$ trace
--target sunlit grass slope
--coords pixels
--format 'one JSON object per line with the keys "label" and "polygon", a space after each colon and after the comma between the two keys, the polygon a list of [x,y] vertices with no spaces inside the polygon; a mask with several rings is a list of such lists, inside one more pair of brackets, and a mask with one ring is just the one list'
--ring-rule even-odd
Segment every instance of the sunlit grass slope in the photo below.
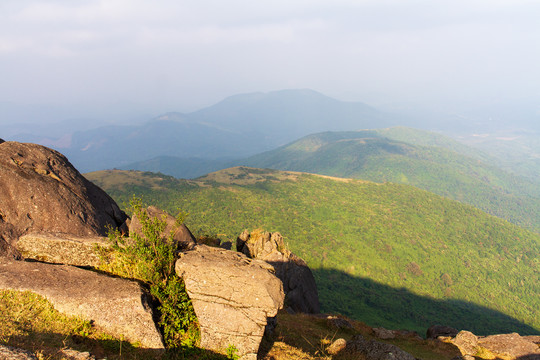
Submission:
{"label": "sunlit grass slope", "polygon": [[513,331],[524,333],[538,333],[540,322],[538,317],[540,285],[540,235],[523,229],[472,207],[411,186],[388,183],[380,184],[364,181],[337,179],[305,174],[246,168],[232,168],[211,174],[196,181],[187,181],[150,173],[115,171],[90,173],[85,176],[101,186],[121,204],[134,194],[173,213],[180,208],[190,213],[187,223],[193,231],[217,234],[223,239],[234,240],[243,229],[261,228],[282,233],[292,251],[303,257],[314,270],[324,311],[336,311],[374,325],[417,330],[422,333],[433,323],[440,323],[474,331],[480,334]]}

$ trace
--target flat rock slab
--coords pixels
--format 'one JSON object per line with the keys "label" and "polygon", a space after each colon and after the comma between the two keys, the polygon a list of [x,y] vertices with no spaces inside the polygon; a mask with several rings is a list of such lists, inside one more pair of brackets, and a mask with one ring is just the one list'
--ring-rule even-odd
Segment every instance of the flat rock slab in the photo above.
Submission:
{"label": "flat rock slab", "polygon": [[25,258],[54,263],[81,266],[88,266],[97,267],[101,261],[96,250],[96,246],[100,246],[108,249],[110,245],[104,237],[82,237],[66,234],[40,234],[32,233],[20,237],[16,243],[16,248]]}
{"label": "flat rock slab", "polygon": [[268,318],[274,317],[283,305],[284,295],[281,281],[271,273],[272,267],[263,261],[250,259],[241,253],[199,245],[193,250],[183,253],[176,264],[176,273],[184,279],[187,292],[191,299],[198,319],[201,331],[201,347],[217,351],[223,351],[230,345],[234,345],[238,350],[238,355],[243,359],[255,359],[259,348]]}
{"label": "flat rock slab", "polygon": [[0,257],[0,289],[30,291],[43,296],[52,303],[55,309],[67,315],[79,316],[84,319],[93,321],[95,325],[117,337],[139,345],[145,348],[160,349],[164,348],[161,336],[155,325],[152,310],[148,303],[149,297],[146,291],[137,282],[116,278],[66,265],[55,265],[33,262],[16,261]]}

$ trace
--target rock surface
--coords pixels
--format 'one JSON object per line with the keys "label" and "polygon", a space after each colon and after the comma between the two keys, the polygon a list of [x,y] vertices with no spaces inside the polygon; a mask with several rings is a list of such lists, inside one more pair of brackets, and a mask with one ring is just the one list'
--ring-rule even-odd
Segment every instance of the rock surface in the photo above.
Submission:
{"label": "rock surface", "polygon": [[390,330],[380,327],[376,328],[373,328],[374,335],[378,337],[377,338],[385,340],[388,339],[392,339],[396,338],[396,334],[394,330]]}
{"label": "rock surface", "polygon": [[3,255],[18,256],[17,251],[12,248],[18,237],[31,232],[40,233],[61,233],[79,236],[105,236],[109,225],[115,228],[121,227],[127,217],[104,191],[83,177],[69,162],[64,156],[53,150],[39,145],[14,142],[2,142],[0,146],[0,213],[0,249]]}
{"label": "rock surface", "polygon": [[320,306],[316,284],[312,272],[303,260],[288,250],[286,248],[281,234],[277,232],[273,233],[255,231],[250,234],[246,229],[237,239],[237,250],[242,253],[251,258],[266,261],[274,267],[276,276],[282,280],[286,297],[285,304],[296,312],[309,313],[320,313]]}
{"label": "rock surface", "polygon": [[467,331],[461,331],[454,338],[449,341],[458,347],[463,356],[473,356],[480,352],[484,352],[491,353],[495,358],[512,359],[540,359],[540,347],[528,337],[523,337],[516,333],[506,334],[492,335],[484,337],[478,337],[472,333]]}
{"label": "rock surface", "polygon": [[426,337],[429,339],[435,339],[439,337],[439,336],[450,337],[455,337],[459,332],[460,331],[456,329],[451,327],[440,325],[431,325],[433,326],[429,327],[426,333]]}
{"label": "rock surface", "polygon": [[0,360],[37,360],[37,357],[32,353],[28,351],[0,344]]}
{"label": "rock surface", "polygon": [[127,340],[134,343],[140,343],[144,348],[163,349],[161,336],[154,323],[152,310],[149,304],[149,297],[146,291],[136,282],[123,279],[110,277],[94,272],[66,265],[54,265],[35,262],[16,261],[0,257],[0,289],[4,289],[34,292],[47,298],[57,310],[65,314],[77,316],[93,321],[95,325],[118,337],[122,336]]}
{"label": "rock surface", "polygon": [[[194,237],[188,228],[184,224],[176,225],[176,218],[164,211],[154,206],[149,206],[146,210],[149,217],[152,218],[159,218],[165,220],[166,226],[162,234],[163,237],[168,238],[169,234],[173,233],[173,239],[178,245],[179,249],[187,250],[191,249],[195,246],[196,242]],[[142,226],[136,215],[134,215],[129,223],[129,233],[131,234],[135,233],[141,236]]]}
{"label": "rock surface", "polygon": [[367,359],[374,360],[416,360],[414,356],[402,350],[397,346],[372,340],[367,340],[361,335],[356,335],[350,340],[347,343],[344,351],[351,353],[358,353],[362,355]]}
{"label": "rock surface", "polygon": [[96,250],[96,246],[107,248],[111,245],[102,237],[79,237],[68,235],[56,236],[52,234],[37,234],[34,233],[21,236],[17,242],[17,248],[25,258],[54,263],[81,266],[89,266],[96,267],[100,264],[100,259]]}
{"label": "rock surface", "polygon": [[184,279],[186,290],[192,301],[195,312],[198,318],[201,332],[201,347],[212,350],[223,351],[230,345],[234,345],[242,359],[256,359],[258,350],[267,322],[267,318],[274,317],[283,305],[284,295],[281,281],[273,275],[271,266],[262,261],[249,259],[244,255],[237,252],[202,245],[198,245],[195,249],[182,253],[176,264],[176,273]]}

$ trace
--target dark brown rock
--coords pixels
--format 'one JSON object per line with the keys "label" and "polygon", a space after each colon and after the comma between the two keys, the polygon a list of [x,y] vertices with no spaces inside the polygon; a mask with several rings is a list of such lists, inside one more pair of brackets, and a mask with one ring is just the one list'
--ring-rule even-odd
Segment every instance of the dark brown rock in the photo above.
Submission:
{"label": "dark brown rock", "polygon": [[16,250],[6,248],[14,245],[18,237],[30,232],[41,233],[60,233],[81,236],[103,236],[107,234],[107,227],[119,228],[125,221],[127,217],[104,191],[83,177],[61,153],[39,145],[14,142],[2,142],[0,146],[0,213],[0,248],[4,255],[17,256]]}
{"label": "dark brown rock", "polygon": [[455,337],[459,332],[460,331],[456,329],[451,327],[440,325],[434,325],[427,329],[426,336],[429,339],[435,339],[439,337],[439,336],[450,337]]}
{"label": "dark brown rock", "polygon": [[[172,234],[173,239],[178,245],[179,250],[187,250],[191,249],[195,246],[196,242],[194,237],[188,228],[183,224],[178,225],[175,218],[166,212],[154,206],[149,206],[146,210],[149,217],[152,218],[159,218],[165,220],[166,226],[162,234],[163,237],[168,238]],[[142,226],[139,219],[134,214],[129,224],[129,233],[131,234],[135,233],[141,236]]]}
{"label": "dark brown rock", "polygon": [[283,305],[284,296],[281,281],[273,275],[271,266],[263,261],[250,259],[244,255],[237,252],[202,245],[198,245],[193,250],[182,253],[176,264],[176,273],[184,279],[186,290],[191,300],[200,325],[201,335],[201,347],[222,352],[230,345],[234,345],[242,359],[256,359],[258,350],[268,319],[274,317]]}
{"label": "dark brown rock", "polygon": [[327,322],[328,326],[333,328],[340,329],[353,329],[353,327],[351,323],[347,320],[336,316],[330,316],[327,316]]}
{"label": "dark brown rock", "polygon": [[416,360],[414,356],[402,350],[397,346],[372,340],[367,340],[361,335],[355,335],[351,340],[347,341],[345,351],[349,353],[358,353],[362,355],[367,359],[374,360]]}
{"label": "dark brown rock", "polygon": [[295,312],[310,313],[320,313],[320,307],[317,288],[312,272],[304,261],[286,248],[281,234],[277,232],[273,233],[255,231],[250,234],[246,229],[237,239],[237,250],[243,253],[248,257],[265,261],[274,267],[276,276],[282,280],[285,293],[287,307],[291,309]]}
{"label": "dark brown rock", "polygon": [[0,257],[0,289],[24,291],[30,291],[43,296],[60,312],[93,321],[96,325],[118,338],[124,337],[128,342],[137,343],[146,348],[163,349],[161,336],[154,322],[152,309],[149,305],[149,296],[147,292],[139,283],[123,279],[110,277],[94,272],[66,265],[54,265],[36,262],[16,261]]}

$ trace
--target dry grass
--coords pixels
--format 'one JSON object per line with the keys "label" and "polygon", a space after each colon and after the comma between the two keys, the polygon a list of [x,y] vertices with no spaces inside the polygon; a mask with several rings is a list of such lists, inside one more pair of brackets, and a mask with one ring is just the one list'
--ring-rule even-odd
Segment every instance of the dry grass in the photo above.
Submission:
{"label": "dry grass", "polygon": [[[111,359],[120,358],[134,358],[134,352],[138,350],[132,345],[115,338],[96,328],[89,322],[76,317],[61,315],[45,298],[30,292],[22,292],[7,290],[1,290],[0,295],[0,343],[7,345],[32,351],[39,358],[52,359],[62,359],[61,349],[69,348],[81,351],[88,351],[99,357],[107,357]],[[145,358],[153,358],[148,353]]]}
{"label": "dry grass", "polygon": [[352,329],[336,329],[327,318],[303,314],[296,314],[292,315],[282,310],[278,316],[278,322],[273,339],[265,339],[261,347],[264,360],[331,360],[363,360],[362,355],[341,352],[336,355],[330,355],[326,349],[336,340],[340,338],[348,340],[358,333],[368,339],[374,339],[378,341],[384,341],[396,345],[419,359],[428,360],[448,360],[459,355],[459,351],[453,346],[436,341],[405,337],[401,337],[391,340],[381,340],[376,338],[372,328],[361,322],[343,318],[352,325]]}

